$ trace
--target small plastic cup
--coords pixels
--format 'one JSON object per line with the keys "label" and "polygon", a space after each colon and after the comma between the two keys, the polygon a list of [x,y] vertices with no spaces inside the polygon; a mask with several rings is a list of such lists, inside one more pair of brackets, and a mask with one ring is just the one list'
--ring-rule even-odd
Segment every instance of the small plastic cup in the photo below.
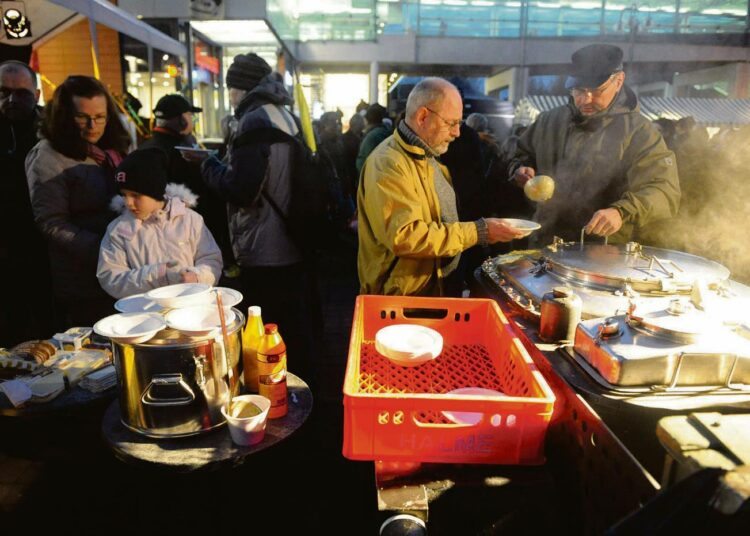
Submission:
{"label": "small plastic cup", "polygon": [[261,442],[264,438],[268,414],[271,404],[268,398],[258,395],[242,395],[233,398],[228,405],[222,406],[221,411],[227,422],[232,439],[235,444],[242,446],[250,446]]}

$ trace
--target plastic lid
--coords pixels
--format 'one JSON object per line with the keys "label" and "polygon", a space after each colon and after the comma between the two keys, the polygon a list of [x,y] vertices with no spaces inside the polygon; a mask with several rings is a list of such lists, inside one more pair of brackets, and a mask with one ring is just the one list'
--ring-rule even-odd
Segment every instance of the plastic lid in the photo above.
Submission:
{"label": "plastic lid", "polygon": [[251,317],[260,317],[261,315],[261,307],[259,306],[252,306],[248,307],[248,316]]}
{"label": "plastic lid", "polygon": [[278,332],[278,328],[277,324],[271,323],[267,323],[269,324],[265,324],[264,328],[265,334],[271,334],[276,333]]}

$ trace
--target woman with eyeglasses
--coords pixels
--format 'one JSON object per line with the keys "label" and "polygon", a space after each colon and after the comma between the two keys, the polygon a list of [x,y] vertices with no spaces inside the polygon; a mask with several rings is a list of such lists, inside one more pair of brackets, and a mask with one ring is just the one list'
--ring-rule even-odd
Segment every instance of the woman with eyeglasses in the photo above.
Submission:
{"label": "woman with eyeglasses", "polygon": [[28,154],[25,165],[35,221],[47,240],[52,268],[53,287],[59,313],[60,327],[89,326],[112,312],[113,301],[101,288],[95,275],[100,242],[108,224],[116,216],[109,208],[109,202],[117,193],[114,171],[127,152],[129,137],[118,116],[116,105],[106,88],[96,79],[86,76],[70,76],[58,87],[46,108],[40,132],[42,139]]}

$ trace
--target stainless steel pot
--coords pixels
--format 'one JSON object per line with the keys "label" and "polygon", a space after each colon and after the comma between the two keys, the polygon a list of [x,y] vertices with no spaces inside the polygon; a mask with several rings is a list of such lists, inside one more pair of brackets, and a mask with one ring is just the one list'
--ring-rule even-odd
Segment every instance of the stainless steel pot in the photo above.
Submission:
{"label": "stainless steel pot", "polygon": [[117,372],[122,423],[129,429],[150,437],[177,437],[200,434],[225,423],[220,408],[230,399],[230,384],[236,396],[239,386],[238,366],[241,356],[241,330],[244,324],[244,315],[234,308],[235,321],[227,327],[229,343],[226,353],[229,365],[225,361],[224,344],[220,333],[215,337],[189,337],[173,329],[165,329],[145,343],[135,344],[113,343],[114,362]]}

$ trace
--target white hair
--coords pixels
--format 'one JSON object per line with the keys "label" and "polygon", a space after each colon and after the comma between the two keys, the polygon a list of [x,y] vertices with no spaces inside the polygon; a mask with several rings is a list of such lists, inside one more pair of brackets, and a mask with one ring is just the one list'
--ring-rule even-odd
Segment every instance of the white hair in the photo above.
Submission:
{"label": "white hair", "polygon": [[451,89],[458,91],[456,87],[445,79],[434,77],[430,77],[422,80],[412,89],[408,97],[406,107],[406,119],[413,119],[417,111],[422,107],[426,107],[433,108],[439,106]]}

